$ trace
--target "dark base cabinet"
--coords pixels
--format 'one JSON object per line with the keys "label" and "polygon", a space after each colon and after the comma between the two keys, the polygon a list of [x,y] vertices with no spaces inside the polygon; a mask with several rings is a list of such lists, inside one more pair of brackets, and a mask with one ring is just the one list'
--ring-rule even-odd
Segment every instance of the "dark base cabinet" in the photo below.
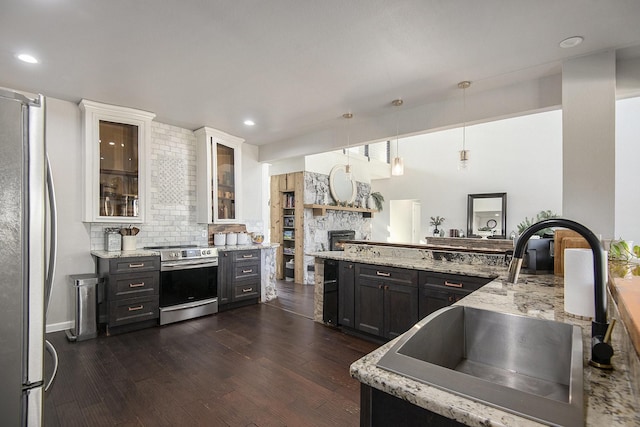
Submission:
{"label": "dark base cabinet", "polygon": [[98,275],[103,281],[104,297],[99,307],[99,322],[104,324],[107,335],[130,331],[157,325],[159,314],[159,291],[160,257],[97,258]]}
{"label": "dark base cabinet", "polygon": [[441,308],[451,305],[493,280],[494,279],[469,276],[426,272],[420,271],[419,276],[419,320],[436,311]]}
{"label": "dark base cabinet", "polygon": [[220,251],[219,256],[218,279],[218,303],[219,311],[223,311],[247,305],[259,303],[261,293],[261,250],[257,249],[250,250]]}
{"label": "dark base cabinet", "polygon": [[406,401],[361,383],[361,410],[360,427],[383,427],[392,426],[415,427],[437,426],[446,427],[456,427],[465,425],[458,422],[410,403]]}
{"label": "dark base cabinet", "polygon": [[370,334],[385,338],[392,339],[404,333],[418,321],[418,289],[417,285],[418,271],[412,270],[361,264],[356,264],[355,281],[355,329]]}
{"label": "dark base cabinet", "polygon": [[[480,277],[441,273],[367,264],[338,261],[338,315],[337,324],[344,332],[379,342],[396,338],[408,330],[421,319],[441,308],[449,306],[494,279]],[[333,285],[333,279],[324,284]],[[325,271],[328,264],[325,260]],[[325,318],[325,323],[331,324]]]}
{"label": "dark base cabinet", "polygon": [[342,326],[353,328],[355,324],[355,262],[339,261],[338,266],[338,324]]}

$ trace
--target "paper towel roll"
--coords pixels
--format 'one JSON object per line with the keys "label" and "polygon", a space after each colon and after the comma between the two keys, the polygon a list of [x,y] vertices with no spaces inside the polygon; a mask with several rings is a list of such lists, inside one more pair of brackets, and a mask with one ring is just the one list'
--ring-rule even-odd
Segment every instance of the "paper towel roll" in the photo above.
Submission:
{"label": "paper towel roll", "polygon": [[565,249],[564,256],[564,310],[568,313],[580,316],[593,318],[595,314],[594,299],[594,285],[593,254],[590,249],[574,249]]}

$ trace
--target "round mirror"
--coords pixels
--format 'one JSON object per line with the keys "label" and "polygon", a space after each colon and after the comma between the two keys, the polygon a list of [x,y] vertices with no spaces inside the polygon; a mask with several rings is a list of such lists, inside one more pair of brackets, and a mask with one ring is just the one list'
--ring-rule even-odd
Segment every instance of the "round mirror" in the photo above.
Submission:
{"label": "round mirror", "polygon": [[357,191],[356,182],[347,174],[345,165],[336,165],[331,170],[329,178],[329,184],[331,195],[337,204],[353,203],[355,199]]}

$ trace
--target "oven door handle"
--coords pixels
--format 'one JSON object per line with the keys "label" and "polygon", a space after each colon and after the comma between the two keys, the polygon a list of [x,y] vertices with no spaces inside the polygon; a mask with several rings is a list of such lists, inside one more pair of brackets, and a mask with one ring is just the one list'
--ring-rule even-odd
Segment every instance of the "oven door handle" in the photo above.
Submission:
{"label": "oven door handle", "polygon": [[218,260],[212,262],[188,263],[169,263],[161,264],[161,271],[168,271],[181,270],[202,268],[218,267]]}

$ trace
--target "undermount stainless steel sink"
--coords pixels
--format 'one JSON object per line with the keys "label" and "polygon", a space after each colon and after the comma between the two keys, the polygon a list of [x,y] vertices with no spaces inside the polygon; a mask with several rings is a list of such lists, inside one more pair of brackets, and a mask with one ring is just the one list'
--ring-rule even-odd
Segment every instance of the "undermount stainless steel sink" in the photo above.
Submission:
{"label": "undermount stainless steel sink", "polygon": [[546,424],[566,426],[584,426],[583,391],[583,353],[581,328],[570,324],[459,306],[450,306],[433,313],[414,326],[382,357],[377,366],[384,369]]}

